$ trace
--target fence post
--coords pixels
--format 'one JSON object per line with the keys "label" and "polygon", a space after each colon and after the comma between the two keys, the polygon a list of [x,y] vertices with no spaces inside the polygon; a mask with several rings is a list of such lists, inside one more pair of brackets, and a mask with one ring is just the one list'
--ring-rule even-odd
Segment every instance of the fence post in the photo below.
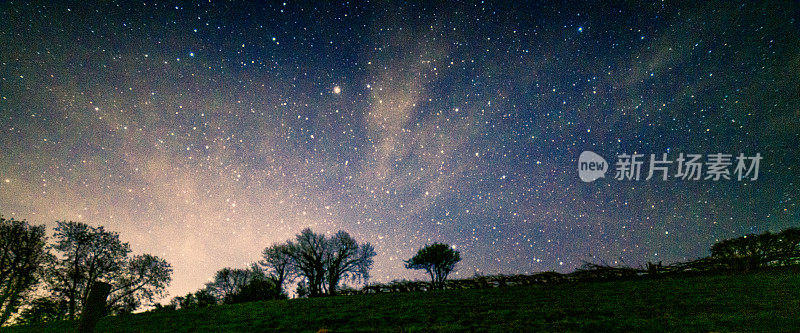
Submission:
{"label": "fence post", "polygon": [[110,284],[102,282],[96,282],[92,284],[88,297],[84,303],[78,328],[78,333],[89,333],[93,332],[98,321],[105,315],[106,309],[106,301],[111,288]]}

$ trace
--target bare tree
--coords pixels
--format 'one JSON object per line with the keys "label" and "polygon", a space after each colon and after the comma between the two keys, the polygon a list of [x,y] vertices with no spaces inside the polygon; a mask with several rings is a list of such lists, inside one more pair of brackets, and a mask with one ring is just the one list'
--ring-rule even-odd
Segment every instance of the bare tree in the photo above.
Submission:
{"label": "bare tree", "polygon": [[375,252],[371,244],[367,243],[359,245],[347,232],[341,231],[329,238],[322,234],[317,234],[307,227],[296,237],[295,241],[287,243],[288,254],[291,260],[291,269],[299,275],[303,284],[303,291],[312,297],[328,294],[334,295],[341,281],[346,280],[366,280],[369,276],[369,270],[372,265]]}
{"label": "bare tree", "polygon": [[324,294],[323,286],[325,275],[325,263],[326,241],[324,235],[315,233],[309,228],[305,228],[296,237],[295,242],[287,242],[291,249],[289,252],[292,259],[292,264],[293,268],[298,274],[303,276],[308,284],[309,296],[318,296]]}
{"label": "bare tree", "polygon": [[335,295],[340,281],[345,280],[367,280],[369,277],[369,270],[373,263],[373,258],[376,254],[370,242],[359,245],[346,231],[339,231],[334,236],[327,240],[327,247],[325,264],[327,280],[328,285],[327,290],[328,294]]}

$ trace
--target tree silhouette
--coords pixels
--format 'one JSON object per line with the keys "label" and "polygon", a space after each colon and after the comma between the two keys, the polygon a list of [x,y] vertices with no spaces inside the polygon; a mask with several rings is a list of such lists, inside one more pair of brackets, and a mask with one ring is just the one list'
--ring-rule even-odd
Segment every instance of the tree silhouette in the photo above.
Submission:
{"label": "tree silhouette", "polygon": [[347,232],[339,231],[327,241],[327,250],[325,256],[325,261],[326,273],[328,285],[327,290],[329,295],[335,295],[340,281],[349,279],[352,280],[367,280],[369,277],[369,270],[373,263],[373,258],[376,254],[371,244],[367,243],[359,245]]}
{"label": "tree silhouette", "polygon": [[275,286],[278,294],[283,294],[283,285],[288,282],[290,282],[293,276],[292,266],[291,247],[289,244],[283,243],[285,244],[275,244],[264,249],[262,255],[262,259],[259,263],[259,265],[272,274],[275,280]]}
{"label": "tree silhouette", "polygon": [[157,298],[165,295],[165,289],[170,284],[172,270],[171,265],[164,260],[152,255],[145,254],[134,256],[128,260],[125,269],[119,271],[112,279],[112,288],[108,303],[113,312],[122,313],[127,313],[131,312],[140,306],[144,300],[149,304],[153,304]]}
{"label": "tree silhouette", "polygon": [[422,248],[410,259],[405,261],[405,267],[409,269],[424,269],[429,275],[431,279],[431,289],[443,289],[445,281],[450,273],[454,270],[457,263],[461,260],[459,251],[455,250],[447,244],[435,243]]}
{"label": "tree silhouette", "polygon": [[318,296],[323,294],[322,286],[324,281],[325,269],[325,263],[326,241],[323,234],[316,234],[309,228],[305,228],[296,237],[295,242],[290,241],[287,243],[291,249],[289,252],[292,259],[292,265],[294,270],[300,275],[304,277],[308,287],[308,294],[312,297]]}
{"label": "tree silhouette", "polygon": [[188,309],[193,308],[198,308],[198,303],[195,297],[195,293],[189,293],[184,296],[179,296],[173,297],[171,301],[169,306],[172,308]]}
{"label": "tree silhouette", "polygon": [[102,227],[95,228],[83,223],[58,221],[54,237],[56,242],[53,247],[60,255],[54,271],[55,282],[53,288],[54,292],[67,300],[68,306],[68,319],[75,319],[81,302],[87,297],[91,284],[96,281],[108,279],[122,269],[124,260],[130,250],[128,244],[122,243],[116,233],[108,232]]}
{"label": "tree silhouette", "polygon": [[[224,268],[216,272],[213,281],[207,284],[205,289],[201,290],[194,294],[189,294],[185,298],[197,302],[197,306],[201,307],[210,304],[209,297],[222,303],[229,304],[282,298],[286,296],[281,294],[276,286],[277,282],[274,276],[267,275],[257,264],[253,264],[249,269]],[[183,309],[186,305],[179,303],[183,300],[178,299],[179,304]]]}
{"label": "tree silhouette", "polygon": [[310,296],[307,280],[304,278],[297,283],[296,290],[297,297],[304,298]]}
{"label": "tree silhouette", "polygon": [[46,241],[44,226],[31,226],[25,221],[10,219],[6,220],[0,217],[0,327],[8,321],[12,314],[18,310],[20,305],[26,303],[29,293],[40,280],[43,266],[50,256],[45,247]]}
{"label": "tree silhouette", "polygon": [[21,312],[16,324],[21,324],[30,325],[66,319],[68,312],[68,306],[65,300],[61,299],[55,299],[51,297],[41,297],[33,300],[27,308]]}
{"label": "tree silhouette", "polygon": [[203,288],[194,293],[195,298],[197,303],[197,307],[202,308],[213,305],[217,304],[217,301],[213,294],[206,288]]}
{"label": "tree silhouette", "polygon": [[775,234],[768,232],[760,234],[751,234],[735,238],[723,240],[716,243],[711,247],[711,257],[725,263],[729,269],[738,270],[750,270],[768,266],[780,266],[800,263],[800,229],[790,228]]}
{"label": "tree silhouette", "polygon": [[117,233],[107,231],[102,227],[92,227],[84,223],[72,222],[57,222],[54,235],[55,243],[53,247],[57,253],[57,259],[49,274],[51,278],[50,287],[55,297],[66,299],[69,319],[74,319],[83,300],[87,298],[89,291],[94,283],[102,281],[112,285],[112,291],[107,306],[112,312],[130,312],[140,305],[142,300],[152,302],[156,296],[160,296],[171,280],[171,267],[166,261],[151,255],[129,256],[131,250],[128,243],[121,242]]}
{"label": "tree silhouette", "polygon": [[224,302],[228,298],[230,297],[249,281],[252,273],[249,269],[235,269],[226,267],[216,272],[212,282],[211,282],[206,285],[209,291],[213,293],[217,299]]}
{"label": "tree silhouette", "polygon": [[174,309],[179,308],[183,309],[198,308],[202,308],[217,304],[217,300],[212,291],[207,288],[203,288],[193,293],[189,293],[184,296],[177,296],[172,299],[169,305],[160,307],[163,309]]}
{"label": "tree silhouette", "polygon": [[251,279],[248,283],[241,287],[239,291],[235,293],[229,298],[227,303],[231,304],[249,302],[265,300],[269,300],[285,298],[285,295],[278,292],[278,288],[276,288],[276,280],[269,276],[264,275],[262,276]]}
{"label": "tree silhouette", "polygon": [[310,228],[306,228],[297,235],[295,241],[287,242],[289,256],[291,260],[292,270],[302,277],[301,281],[304,285],[304,293],[311,297],[315,297],[326,294],[335,295],[340,282],[344,280],[366,280],[369,276],[369,270],[373,263],[373,257],[376,255],[374,249],[370,243],[358,244],[347,232],[341,231],[329,238],[322,234],[316,234]]}

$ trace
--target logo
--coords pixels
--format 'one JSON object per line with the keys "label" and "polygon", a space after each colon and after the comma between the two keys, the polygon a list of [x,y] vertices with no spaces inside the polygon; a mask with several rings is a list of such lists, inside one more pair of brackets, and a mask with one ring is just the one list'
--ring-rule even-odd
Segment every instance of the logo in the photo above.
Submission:
{"label": "logo", "polygon": [[608,168],[608,164],[603,157],[591,151],[585,151],[580,154],[578,161],[578,171],[580,179],[585,182],[592,182],[600,178],[603,178]]}
{"label": "logo", "polygon": [[[680,153],[676,159],[670,159],[669,153],[655,154],[649,154],[649,164],[646,154],[631,154],[623,153],[618,155],[614,166],[615,172],[613,179],[621,181],[638,181],[643,178],[648,181],[655,177],[665,181],[671,179],[697,181],[742,180],[756,181],[758,179],[760,162],[763,158],[760,153],[750,156],[740,153],[738,155],[721,153],[703,154]],[[592,182],[600,178],[604,178],[609,166],[606,160],[601,156],[591,151],[585,151],[580,154],[578,161],[578,171],[580,179],[584,182]],[[642,169],[648,166],[645,179]]]}

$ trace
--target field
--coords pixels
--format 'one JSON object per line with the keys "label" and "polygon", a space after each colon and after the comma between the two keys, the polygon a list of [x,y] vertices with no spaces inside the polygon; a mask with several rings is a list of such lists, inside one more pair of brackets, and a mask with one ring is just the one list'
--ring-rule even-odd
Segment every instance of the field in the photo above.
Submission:
{"label": "field", "polygon": [[[414,293],[378,294],[261,302],[218,306],[210,308],[146,313],[104,318],[98,325],[98,331],[145,332],[265,331],[312,332],[324,329],[334,332],[373,331],[405,332],[514,331],[692,331],[800,331],[800,273],[784,271],[747,274],[650,279],[626,281],[573,283],[548,286],[534,286]],[[6,328],[10,332],[69,332],[72,323],[60,322],[46,327],[26,327]]]}

